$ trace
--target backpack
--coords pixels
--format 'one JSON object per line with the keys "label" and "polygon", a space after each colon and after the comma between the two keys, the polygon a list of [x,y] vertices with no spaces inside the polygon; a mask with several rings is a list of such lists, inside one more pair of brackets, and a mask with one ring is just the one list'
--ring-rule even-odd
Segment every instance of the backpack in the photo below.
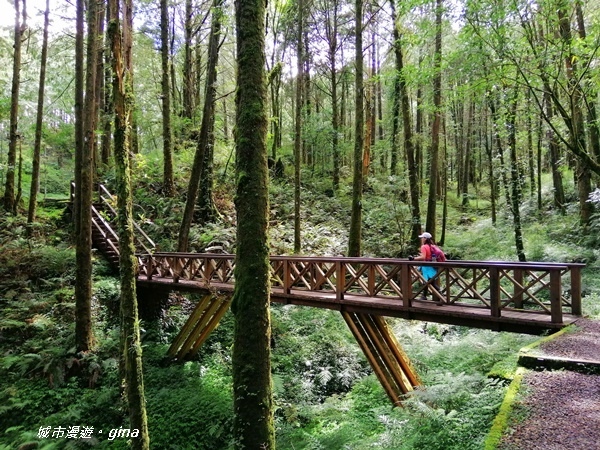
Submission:
{"label": "backpack", "polygon": [[438,246],[430,244],[430,248],[431,258],[436,260],[438,262],[446,262],[446,257],[444,253]]}

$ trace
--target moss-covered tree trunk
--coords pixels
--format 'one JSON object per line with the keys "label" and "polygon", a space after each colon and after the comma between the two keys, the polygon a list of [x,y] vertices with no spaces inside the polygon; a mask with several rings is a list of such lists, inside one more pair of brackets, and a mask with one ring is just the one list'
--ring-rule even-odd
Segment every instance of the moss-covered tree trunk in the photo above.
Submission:
{"label": "moss-covered tree trunk", "polygon": [[113,89],[115,115],[114,138],[114,151],[117,185],[117,204],[120,259],[121,311],[121,343],[125,382],[125,389],[129,411],[130,427],[139,431],[139,436],[131,440],[132,449],[149,449],[149,437],[145,404],[142,368],[142,351],[140,335],[136,291],[136,264],[133,229],[132,208],[132,195],[130,174],[129,150],[132,107],[128,67],[124,62],[118,0],[110,0],[110,10],[111,14],[108,31],[112,50],[112,65],[114,74]]}
{"label": "moss-covered tree trunk", "polygon": [[304,4],[303,0],[298,0],[297,33],[297,80],[296,84],[295,121],[294,146],[294,253],[298,254],[301,250],[301,225],[300,214],[301,192],[300,187],[301,173],[302,131],[302,112],[303,100],[304,64],[303,21]]}
{"label": "moss-covered tree trunk", "polygon": [[518,259],[522,262],[526,261],[522,232],[520,209],[522,198],[522,190],[521,186],[517,155],[517,140],[516,121],[518,93],[518,89],[516,86],[509,106],[510,110],[507,113],[506,125],[509,145],[511,166],[510,165],[511,175],[511,206],[513,217],[513,226],[515,238],[515,243]]}
{"label": "moss-covered tree trunk", "polygon": [[161,36],[161,81],[162,103],[163,131],[163,190],[165,195],[169,197],[174,196],[173,163],[172,156],[173,150],[171,120],[171,104],[169,72],[169,27],[168,4],[167,0],[160,0],[160,14],[161,20],[160,24]]}
{"label": "moss-covered tree trunk", "polygon": [[182,82],[183,86],[183,117],[189,120],[186,131],[188,132],[193,118],[195,105],[193,104],[194,96],[193,78],[194,78],[193,72],[192,43],[194,34],[193,27],[193,20],[194,16],[192,0],[185,0],[184,39],[184,51],[183,78]]}
{"label": "moss-covered tree trunk", "polygon": [[[13,67],[11,91],[10,123],[9,126],[9,145],[7,159],[7,168],[3,203],[5,210],[12,213],[16,209],[15,200],[15,171],[17,155],[17,143],[19,139],[18,131],[18,119],[19,97],[21,62],[22,33],[26,26],[25,18],[26,20],[25,2],[15,0],[14,50],[13,57]],[[21,13],[21,3],[23,3],[22,22],[20,17]]]}
{"label": "moss-covered tree trunk", "polygon": [[76,315],[75,334],[77,351],[88,351],[92,345],[91,307],[92,295],[92,214],[91,210],[93,190],[93,161],[95,137],[96,113],[96,100],[97,48],[97,2],[92,2],[88,5],[87,14],[88,34],[86,56],[85,98],[83,107],[83,131],[84,137],[81,150],[81,160],[79,190],[79,228],[76,237],[76,282],[75,289]]}
{"label": "moss-covered tree trunk", "polygon": [[40,69],[37,110],[33,158],[32,177],[30,189],[30,196],[27,222],[30,224],[35,220],[37,205],[37,195],[39,190],[40,180],[41,139],[42,135],[44,97],[45,85],[47,56],[48,52],[48,36],[49,14],[49,0],[46,0],[46,4],[44,16],[44,23]]}
{"label": "moss-covered tree trunk", "polygon": [[270,292],[268,230],[268,176],[266,136],[268,124],[266,106],[265,58],[265,2],[261,0],[237,0],[235,4],[236,20],[237,52],[236,132],[235,136],[237,189],[235,201],[237,212],[237,243],[235,277],[236,281],[232,307],[235,319],[233,361],[234,417],[234,436],[236,449],[275,449],[270,354]]}
{"label": "moss-covered tree trunk", "polygon": [[426,224],[426,230],[436,237],[436,211],[438,191],[438,184],[439,176],[438,172],[439,162],[439,145],[441,118],[442,112],[440,111],[441,105],[441,87],[442,75],[441,71],[442,49],[442,0],[436,0],[436,31],[434,61],[433,95],[434,109],[434,115],[432,125],[430,163],[429,183],[428,202]]}
{"label": "moss-covered tree trunk", "polygon": [[363,96],[364,88],[363,75],[364,63],[362,43],[362,28],[363,0],[355,0],[355,89],[356,93],[355,110],[355,134],[353,170],[353,184],[351,217],[348,250],[348,257],[360,256],[361,252],[362,208],[363,172],[362,168],[363,160],[364,117]]}
{"label": "moss-covered tree trunk", "polygon": [[327,20],[325,27],[328,45],[329,76],[331,87],[331,100],[332,116],[331,120],[332,130],[332,142],[331,140],[333,163],[332,186],[334,192],[337,192],[339,188],[341,159],[339,145],[339,127],[338,82],[338,71],[336,63],[336,59],[338,55],[338,15],[340,6],[339,1],[335,0],[331,4],[332,12],[326,16]]}
{"label": "moss-covered tree trunk", "polygon": [[[400,80],[400,75],[396,64],[396,72],[394,78],[394,83],[392,107],[392,127],[390,157],[390,175],[395,176],[397,172],[398,152],[399,154],[398,145],[399,122],[400,112],[400,93],[401,89]],[[395,0],[390,0],[391,19],[393,24],[393,36],[394,48],[399,44],[400,34],[397,26],[396,25],[396,17]],[[398,58],[396,58],[396,63],[398,62]]]}
{"label": "moss-covered tree trunk", "polygon": [[[104,58],[103,89],[102,93],[104,100],[102,104],[101,123],[100,127],[102,131],[101,142],[101,159],[103,166],[108,167],[110,164],[112,140],[112,121],[114,113],[111,84],[112,74],[112,68],[110,62],[110,43],[107,38],[104,43],[104,49],[103,56]],[[108,22],[110,16],[109,5],[106,3],[105,20]]]}

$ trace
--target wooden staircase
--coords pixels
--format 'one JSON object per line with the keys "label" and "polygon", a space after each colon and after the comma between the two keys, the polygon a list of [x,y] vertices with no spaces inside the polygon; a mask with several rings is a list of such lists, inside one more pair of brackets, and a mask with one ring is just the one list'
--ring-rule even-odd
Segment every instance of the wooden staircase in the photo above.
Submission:
{"label": "wooden staircase", "polygon": [[[119,264],[119,239],[116,230],[117,226],[116,197],[111,194],[103,184],[98,184],[95,194],[96,198],[92,206],[92,245],[99,250],[115,270],[118,270]],[[141,228],[134,220],[134,227],[136,232],[134,236],[135,241],[136,251],[149,254],[153,252],[155,248],[155,244],[152,240]],[[71,182],[71,201],[74,200],[75,185]]]}

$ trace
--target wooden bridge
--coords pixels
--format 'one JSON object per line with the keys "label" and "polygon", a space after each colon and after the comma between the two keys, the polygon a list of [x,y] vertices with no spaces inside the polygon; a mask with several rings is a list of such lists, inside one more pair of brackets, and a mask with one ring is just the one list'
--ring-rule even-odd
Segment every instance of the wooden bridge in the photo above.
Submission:
{"label": "wooden bridge", "polygon": [[[559,329],[577,320],[581,313],[581,270],[584,264],[480,261],[415,262],[404,259],[290,256],[271,256],[271,301],[340,311],[393,403],[398,404],[406,393],[420,383],[407,357],[384,320],[385,316],[523,333],[537,334]],[[155,245],[138,227],[138,286],[145,292],[183,291],[205,293],[169,350],[170,357],[181,359],[194,355],[228,309],[230,296],[235,286],[235,254],[151,252]],[[114,262],[118,262],[118,239],[110,224],[116,214],[112,206],[114,199],[102,184],[99,188],[99,201],[93,207],[93,243]],[[435,266],[438,274],[427,282],[417,268],[425,265]],[[139,298],[139,308],[144,309],[145,299]]]}
{"label": "wooden bridge", "polygon": [[[271,299],[276,302],[332,309],[344,312],[369,314],[468,326],[496,330],[538,334],[548,330],[559,329],[572,322],[581,314],[581,264],[531,263],[452,261],[441,263],[408,261],[404,259],[329,257],[271,256]],[[203,291],[232,292],[235,284],[235,254],[155,253],[138,255],[139,272],[138,284],[183,291]],[[417,268],[424,265],[433,265],[439,270],[437,276],[426,282]]]}

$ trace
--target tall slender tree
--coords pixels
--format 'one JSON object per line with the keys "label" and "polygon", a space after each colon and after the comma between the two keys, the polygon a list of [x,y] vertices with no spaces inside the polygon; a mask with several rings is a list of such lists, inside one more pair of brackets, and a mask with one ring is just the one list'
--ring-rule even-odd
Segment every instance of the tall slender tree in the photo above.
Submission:
{"label": "tall slender tree", "polygon": [[302,114],[303,98],[304,76],[304,44],[303,40],[304,34],[304,4],[303,0],[297,0],[297,7],[297,72],[296,93],[295,116],[294,151],[294,253],[299,253],[301,249],[301,231],[300,208],[301,199],[300,194],[300,184],[302,141]]}
{"label": "tall slender tree", "polygon": [[175,191],[173,169],[173,149],[171,119],[171,106],[169,60],[169,27],[168,0],[160,0],[160,15],[161,19],[160,24],[161,46],[161,92],[162,108],[163,130],[163,188],[165,195],[169,197],[173,196]]}
{"label": "tall slender tree", "polygon": [[237,52],[236,135],[236,179],[237,245],[235,275],[236,283],[232,303],[232,310],[235,317],[233,359],[234,418],[234,445],[236,449],[275,449],[270,354],[271,331],[269,306],[270,298],[270,274],[268,232],[268,176],[266,135],[268,127],[267,114],[265,63],[265,2],[261,0],[235,0]]}
{"label": "tall slender tree", "polygon": [[441,118],[442,114],[441,109],[441,82],[442,74],[441,70],[442,52],[442,14],[443,0],[436,0],[435,20],[436,26],[434,61],[433,96],[434,115],[432,124],[431,139],[430,165],[428,203],[426,223],[426,228],[431,234],[435,236],[436,228],[436,211],[438,191],[439,169],[439,145]]}
{"label": "tall slender tree", "polygon": [[32,178],[31,183],[28,216],[27,222],[30,224],[35,220],[37,205],[37,196],[39,189],[40,182],[41,148],[41,144],[44,104],[44,98],[46,75],[46,69],[48,49],[49,6],[49,0],[46,1],[44,16],[44,26],[40,70],[37,111],[36,116],[36,123],[34,149],[33,155]]}
{"label": "tall slender tree", "polygon": [[209,44],[209,54],[202,122],[191,172],[185,208],[179,233],[178,251],[183,252],[188,251],[189,243],[189,234],[199,189],[204,166],[206,162],[206,154],[211,151],[210,147],[214,146],[214,129],[217,71],[222,15],[222,0],[213,0],[213,14]]}
{"label": "tall slender tree", "polygon": [[96,85],[98,45],[97,33],[98,27],[98,2],[90,2],[87,11],[88,36],[86,54],[86,65],[84,111],[82,115],[84,137],[81,150],[80,185],[78,189],[79,199],[79,227],[76,237],[76,281],[75,290],[76,312],[75,334],[77,350],[81,352],[91,350],[93,338],[92,331],[92,314],[91,310],[92,294],[92,223],[93,169],[93,161],[95,145],[96,115]]}
{"label": "tall slender tree", "polygon": [[363,46],[363,0],[355,0],[355,89],[356,93],[355,106],[355,127],[354,146],[352,203],[348,250],[348,256],[361,256],[362,212],[363,171],[364,121],[364,104],[363,100],[364,90],[364,84],[363,75],[364,69]]}
{"label": "tall slender tree", "polygon": [[[117,183],[117,196],[118,226],[120,257],[119,259],[121,295],[121,341],[124,382],[131,428],[139,430],[139,436],[131,440],[131,447],[138,450],[149,450],[149,438],[145,400],[142,366],[142,351],[136,293],[136,263],[133,229],[131,174],[129,153],[132,107],[130,83],[128,79],[131,75],[124,52],[122,28],[119,16],[120,10],[119,0],[110,0],[110,18],[108,32],[112,50],[113,88],[115,115],[114,152]],[[130,25],[127,20],[123,20],[123,29]]]}
{"label": "tall slender tree", "polygon": [[21,66],[22,41],[26,27],[26,9],[24,0],[15,0],[14,48],[13,57],[13,69],[11,91],[10,123],[9,128],[9,145],[7,159],[7,167],[4,196],[3,203],[5,210],[12,213],[16,212],[15,191],[15,169],[17,162],[17,148],[20,137],[18,131],[19,97]]}

